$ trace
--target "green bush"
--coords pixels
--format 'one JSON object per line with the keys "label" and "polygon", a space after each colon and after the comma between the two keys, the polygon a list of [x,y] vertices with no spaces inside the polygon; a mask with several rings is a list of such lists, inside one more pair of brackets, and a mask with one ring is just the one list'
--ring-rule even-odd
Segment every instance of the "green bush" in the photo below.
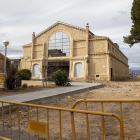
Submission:
{"label": "green bush", "polygon": [[27,88],[27,84],[25,82],[22,86],[22,88]]}
{"label": "green bush", "polygon": [[32,75],[30,70],[26,69],[23,69],[19,71],[15,74],[18,76],[22,78],[22,80],[30,80]]}
{"label": "green bush", "polygon": [[62,70],[58,70],[58,71],[54,73],[51,77],[51,80],[57,85],[63,86],[68,85],[68,84],[70,81],[68,77],[68,73],[66,71]]}

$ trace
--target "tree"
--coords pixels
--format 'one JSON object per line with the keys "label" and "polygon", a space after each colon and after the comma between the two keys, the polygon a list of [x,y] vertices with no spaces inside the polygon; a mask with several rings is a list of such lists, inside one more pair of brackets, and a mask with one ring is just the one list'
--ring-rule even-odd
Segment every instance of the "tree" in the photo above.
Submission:
{"label": "tree", "polygon": [[134,44],[139,43],[140,43],[140,0],[134,0],[132,4],[131,15],[132,22],[133,24],[131,28],[130,35],[129,35],[125,37],[123,37],[124,39],[124,43],[130,44],[129,45],[131,48]]}

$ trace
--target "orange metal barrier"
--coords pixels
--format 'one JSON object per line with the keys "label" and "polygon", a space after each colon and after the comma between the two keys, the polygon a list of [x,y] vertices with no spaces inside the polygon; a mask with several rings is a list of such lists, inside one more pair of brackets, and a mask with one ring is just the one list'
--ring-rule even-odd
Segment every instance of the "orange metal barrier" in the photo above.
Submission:
{"label": "orange metal barrier", "polygon": [[[120,105],[120,117],[122,120],[123,122],[123,116],[122,107],[122,103],[139,103],[139,107],[140,105],[140,99],[79,99],[81,100],[77,100],[72,106],[71,109],[75,109],[75,107],[79,104],[84,102],[86,107],[86,109],[88,112],[87,103],[91,102],[94,103],[101,103],[101,107],[103,113],[104,111],[103,103],[119,103]],[[106,134],[105,129],[104,116],[102,116],[102,140],[106,140]],[[88,114],[86,114],[86,120],[87,124],[86,122],[87,126],[86,126],[87,128],[87,137],[90,137],[89,128]],[[123,136],[126,137],[130,140],[130,137],[126,135],[127,136]]]}
{"label": "orange metal barrier", "polygon": [[0,140],[9,140],[11,139],[5,138],[0,136]]}
{"label": "orange metal barrier", "polygon": [[4,73],[0,73],[0,83],[1,85],[4,81]]}
{"label": "orange metal barrier", "polygon": [[[71,109],[55,107],[41,105],[37,105],[24,103],[19,103],[15,102],[5,101],[0,100],[0,101],[2,105],[2,118],[3,134],[3,138],[5,135],[4,126],[5,121],[4,106],[5,103],[9,105],[9,112],[10,130],[10,139],[12,139],[12,120],[11,118],[12,114],[11,109],[11,105],[15,105],[17,108],[17,112],[18,130],[18,139],[20,140],[20,112],[20,107],[25,107],[27,108],[27,112],[28,128],[28,140],[30,140],[30,133],[36,135],[37,135],[37,140],[39,140],[39,137],[42,136],[46,137],[47,139],[48,140],[50,139],[49,130],[49,110],[53,110],[58,111],[59,121],[59,135],[60,140],[62,140],[62,121],[61,112],[68,112],[70,113],[71,121],[72,139],[75,140],[76,140],[75,124],[74,117],[74,113],[78,113],[85,114],[87,119],[89,114],[94,115],[98,115],[102,117],[102,120],[104,116],[107,116],[114,117],[119,120],[120,126],[120,140],[124,140],[125,139],[124,134],[123,127],[123,123],[122,119],[118,115],[111,113],[99,112],[83,110]],[[46,109],[47,115],[47,119],[46,117],[47,123],[39,122],[39,114],[38,109],[41,108]],[[36,108],[36,121],[34,120],[30,120],[30,114],[29,112],[30,108],[28,107]],[[87,136],[87,140],[91,139],[89,138],[91,137]],[[102,127],[104,127],[103,125]],[[88,123],[87,124],[88,126]]]}

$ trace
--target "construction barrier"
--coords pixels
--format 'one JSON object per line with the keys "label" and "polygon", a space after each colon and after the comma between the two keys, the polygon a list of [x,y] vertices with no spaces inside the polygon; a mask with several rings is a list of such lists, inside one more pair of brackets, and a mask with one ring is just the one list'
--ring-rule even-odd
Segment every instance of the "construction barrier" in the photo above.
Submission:
{"label": "construction barrier", "polygon": [[0,136],[0,139],[3,140],[9,140],[11,139],[5,138]]}
{"label": "construction barrier", "polygon": [[[81,103],[85,103],[85,110],[89,111],[88,110],[87,104],[90,103],[101,103],[101,111],[104,112],[104,103],[119,103],[120,113],[120,117],[122,120],[123,122],[123,114],[122,107],[122,103],[138,103],[140,107],[140,99],[79,99],[81,100],[77,100],[72,106],[71,109],[75,109],[76,106]],[[106,140],[105,125],[104,116],[102,116],[102,140]],[[86,129],[87,127],[87,137],[90,137],[89,127],[88,114],[86,114],[86,123],[87,121],[86,125],[87,123]],[[128,136],[124,136],[126,137],[130,140],[130,137]]]}
{"label": "construction barrier", "polygon": [[3,84],[4,82],[4,73],[0,73],[0,84]]}
{"label": "construction barrier", "polygon": [[[50,132],[49,125],[49,114],[50,110],[52,111],[56,111],[58,112],[58,116],[55,116],[54,121],[57,117],[58,119],[59,125],[59,139],[62,140],[62,121],[63,123],[62,116],[62,112],[66,112],[70,113],[71,122],[70,120],[71,125],[72,139],[75,140],[76,140],[75,122],[74,118],[74,114],[76,113],[85,114],[86,116],[87,120],[88,119],[87,117],[89,114],[92,115],[97,115],[102,117],[103,118],[104,116],[113,117],[119,120],[120,130],[120,140],[125,140],[123,128],[123,122],[121,117],[115,114],[111,113],[99,112],[84,110],[71,109],[65,108],[53,107],[49,106],[39,105],[24,103],[19,103],[15,102],[5,101],[0,100],[2,110],[0,115],[2,116],[3,138],[4,136],[5,138],[5,109],[7,109],[8,107],[9,113],[9,119],[10,139],[12,140],[12,108],[14,104],[14,109],[16,106],[17,111],[16,115],[17,117],[16,121],[18,122],[18,127],[17,125],[18,131],[18,140],[20,140],[20,129],[21,125],[20,114],[20,108],[23,107],[27,109],[27,114],[26,118],[28,123],[28,140],[30,140],[30,134],[37,135],[37,140],[39,140],[39,136],[44,137],[48,140],[50,139],[50,137],[49,130]],[[41,109],[41,108],[46,110],[46,121],[48,122],[40,122],[39,119],[39,109]],[[33,108],[35,108],[36,116],[36,120],[31,120],[30,117],[30,107]],[[90,138],[88,134],[87,136],[87,140],[90,140]],[[88,122],[86,122],[87,127],[88,126]],[[2,138],[1,136],[0,138]],[[55,125],[54,126],[55,128]],[[103,132],[103,129],[102,130]]]}

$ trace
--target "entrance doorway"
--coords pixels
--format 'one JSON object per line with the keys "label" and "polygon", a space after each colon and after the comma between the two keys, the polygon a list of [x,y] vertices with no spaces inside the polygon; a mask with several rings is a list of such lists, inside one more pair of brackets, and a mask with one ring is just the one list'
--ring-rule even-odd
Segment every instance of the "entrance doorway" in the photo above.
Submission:
{"label": "entrance doorway", "polygon": [[113,69],[111,67],[111,80],[113,80]]}
{"label": "entrance doorway", "polygon": [[48,66],[47,73],[48,80],[51,78],[52,74],[59,70],[65,70],[68,74],[69,76],[69,61],[63,61],[59,62],[48,62]]}
{"label": "entrance doorway", "polygon": [[34,64],[33,67],[33,77],[39,77],[39,65],[38,64]]}
{"label": "entrance doorway", "polygon": [[82,72],[83,68],[82,67],[82,63],[76,63],[75,66],[75,72],[74,76],[77,77],[82,77]]}

